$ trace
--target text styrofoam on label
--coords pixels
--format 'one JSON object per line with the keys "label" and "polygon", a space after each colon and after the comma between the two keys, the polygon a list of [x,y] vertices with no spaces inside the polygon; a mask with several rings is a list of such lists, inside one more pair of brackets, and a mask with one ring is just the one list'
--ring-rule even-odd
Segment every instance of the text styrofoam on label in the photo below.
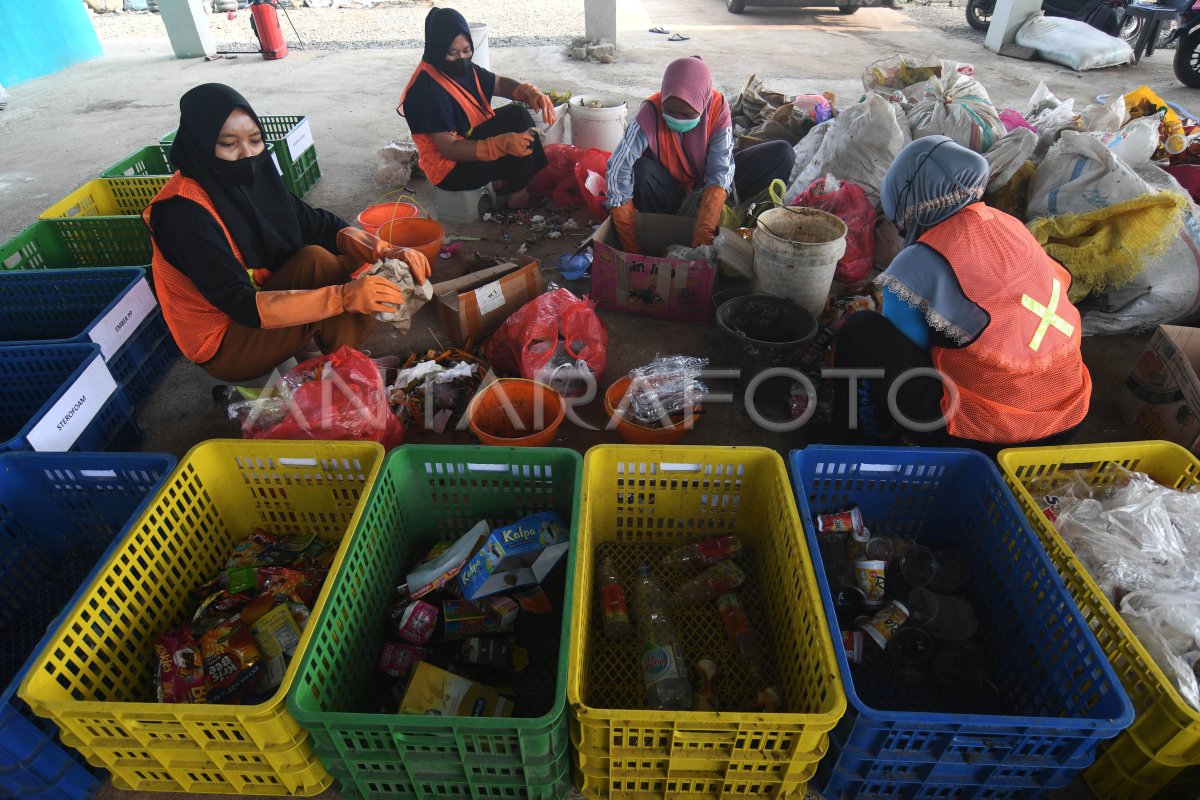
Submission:
{"label": "text styrofoam on label", "polygon": [[117,389],[117,385],[103,359],[96,359],[87,367],[32,429],[27,437],[32,450],[44,452],[66,452],[71,448]]}

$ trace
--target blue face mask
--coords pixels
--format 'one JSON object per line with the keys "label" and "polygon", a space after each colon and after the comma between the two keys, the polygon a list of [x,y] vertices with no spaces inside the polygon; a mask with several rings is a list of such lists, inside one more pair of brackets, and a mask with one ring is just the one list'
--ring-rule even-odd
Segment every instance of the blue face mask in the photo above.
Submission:
{"label": "blue face mask", "polygon": [[700,116],[693,119],[683,119],[663,114],[664,121],[670,130],[680,133],[685,133],[690,131],[696,127],[700,121]]}

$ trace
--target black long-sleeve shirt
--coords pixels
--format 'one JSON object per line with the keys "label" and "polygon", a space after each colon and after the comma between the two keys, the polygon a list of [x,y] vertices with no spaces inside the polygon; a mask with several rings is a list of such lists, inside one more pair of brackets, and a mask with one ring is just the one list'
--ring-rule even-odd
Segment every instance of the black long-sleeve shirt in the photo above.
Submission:
{"label": "black long-sleeve shirt", "polygon": [[[188,199],[178,196],[154,204],[150,216],[150,225],[157,247],[168,262],[191,280],[204,298],[240,325],[255,328],[261,327],[254,287],[248,275],[234,254],[217,219],[200,205]],[[318,245],[337,255],[337,232],[350,225],[332,212],[314,208],[291,196],[305,245]]]}

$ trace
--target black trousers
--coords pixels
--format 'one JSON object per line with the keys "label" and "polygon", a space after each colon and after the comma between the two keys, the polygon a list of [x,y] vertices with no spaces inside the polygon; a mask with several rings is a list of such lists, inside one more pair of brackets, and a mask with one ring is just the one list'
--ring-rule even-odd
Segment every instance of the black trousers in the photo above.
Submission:
{"label": "black trousers", "polygon": [[[534,135],[531,155],[522,157],[507,155],[493,161],[481,161],[459,162],[437,187],[449,191],[461,191],[477,189],[497,180],[504,181],[503,191],[516,192],[526,187],[534,175],[548,164],[540,137]],[[528,110],[513,103],[497,110],[494,117],[473,129],[467,139],[475,141],[506,133],[517,133],[527,131],[535,125]]]}
{"label": "black trousers", "polygon": [[[792,147],[782,140],[755,145],[734,154],[734,183],[738,199],[744,201],[764,190],[775,179],[788,180],[796,157]],[[634,163],[634,205],[637,210],[648,213],[674,214],[678,212],[687,194],[678,182],[655,156],[648,152]]]}
{"label": "black trousers", "polygon": [[[888,395],[894,383],[901,382],[895,400],[895,408],[904,419],[919,423],[934,422],[942,417],[941,404],[943,385],[939,379],[929,376],[920,376],[901,380],[912,369],[934,369],[929,352],[919,347],[886,318],[876,312],[860,311],[848,317],[838,335],[834,362],[836,368],[875,369],[885,372],[882,378],[858,379],[857,425],[855,431],[850,428],[850,381],[846,378],[835,378],[835,396],[832,423],[834,437],[841,443],[857,441],[867,443],[898,436],[903,429],[904,436],[920,445],[929,446],[971,448],[992,456],[1008,445],[974,441],[951,436],[946,430],[944,422],[932,431],[913,432],[894,418],[889,408]],[[1020,444],[1031,446],[1064,444],[1070,441],[1079,426],[1039,440]]]}

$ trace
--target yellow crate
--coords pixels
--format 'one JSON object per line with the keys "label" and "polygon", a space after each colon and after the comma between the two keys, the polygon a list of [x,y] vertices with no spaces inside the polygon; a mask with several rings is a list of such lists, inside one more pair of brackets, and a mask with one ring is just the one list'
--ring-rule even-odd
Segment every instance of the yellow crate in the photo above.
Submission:
{"label": "yellow crate", "polygon": [[[784,462],[776,452],[762,448],[609,446],[592,447],[585,456],[582,517],[574,588],[577,608],[587,610],[573,617],[567,690],[580,787],[589,798],[628,797],[641,800],[801,796],[817,762],[827,749],[829,732],[846,711],[846,698],[813,569]],[[788,713],[672,712],[641,710],[642,680],[636,641],[611,642],[602,633],[593,575],[597,552],[614,555],[623,578],[631,580],[635,562],[655,558],[670,547],[704,536],[737,533],[747,546],[749,582],[738,592],[775,658],[775,674]],[[676,612],[685,657],[690,663],[708,654],[722,666],[721,698],[731,707],[741,707],[754,688],[744,683],[714,608],[703,607]]]}
{"label": "yellow crate", "polygon": [[[285,698],[320,615],[361,511],[360,502],[374,484],[385,451],[377,443],[213,440],[196,446],[188,453],[96,575],[80,602],[67,611],[17,691],[37,715],[50,719],[60,728],[63,740],[97,766],[110,770],[119,787],[134,790],[298,796],[315,795],[329,786],[332,780],[313,753],[308,734],[286,710]],[[257,706],[162,704],[153,701],[154,643],[156,637],[185,623],[196,608],[191,592],[222,569],[234,546],[258,527],[275,531],[311,531],[339,550],[281,686],[270,700]]]}
{"label": "yellow crate", "polygon": [[1097,795],[1105,800],[1144,800],[1181,777],[1184,771],[1200,765],[1200,713],[1189,705],[1167,678],[1044,515],[1026,487],[1032,482],[1062,472],[1084,470],[1088,484],[1101,487],[1116,481],[1115,466],[1145,473],[1164,486],[1185,489],[1200,482],[1200,460],[1178,445],[1163,440],[1125,443],[1007,449],[998,454],[998,461],[1016,497],[1039,536],[1134,704],[1137,718],[1126,731],[1102,747],[1095,764],[1084,773],[1085,780]]}
{"label": "yellow crate", "polygon": [[40,214],[40,220],[84,217],[139,216],[167,181],[170,176],[152,176],[146,177],[104,178],[89,181]]}

